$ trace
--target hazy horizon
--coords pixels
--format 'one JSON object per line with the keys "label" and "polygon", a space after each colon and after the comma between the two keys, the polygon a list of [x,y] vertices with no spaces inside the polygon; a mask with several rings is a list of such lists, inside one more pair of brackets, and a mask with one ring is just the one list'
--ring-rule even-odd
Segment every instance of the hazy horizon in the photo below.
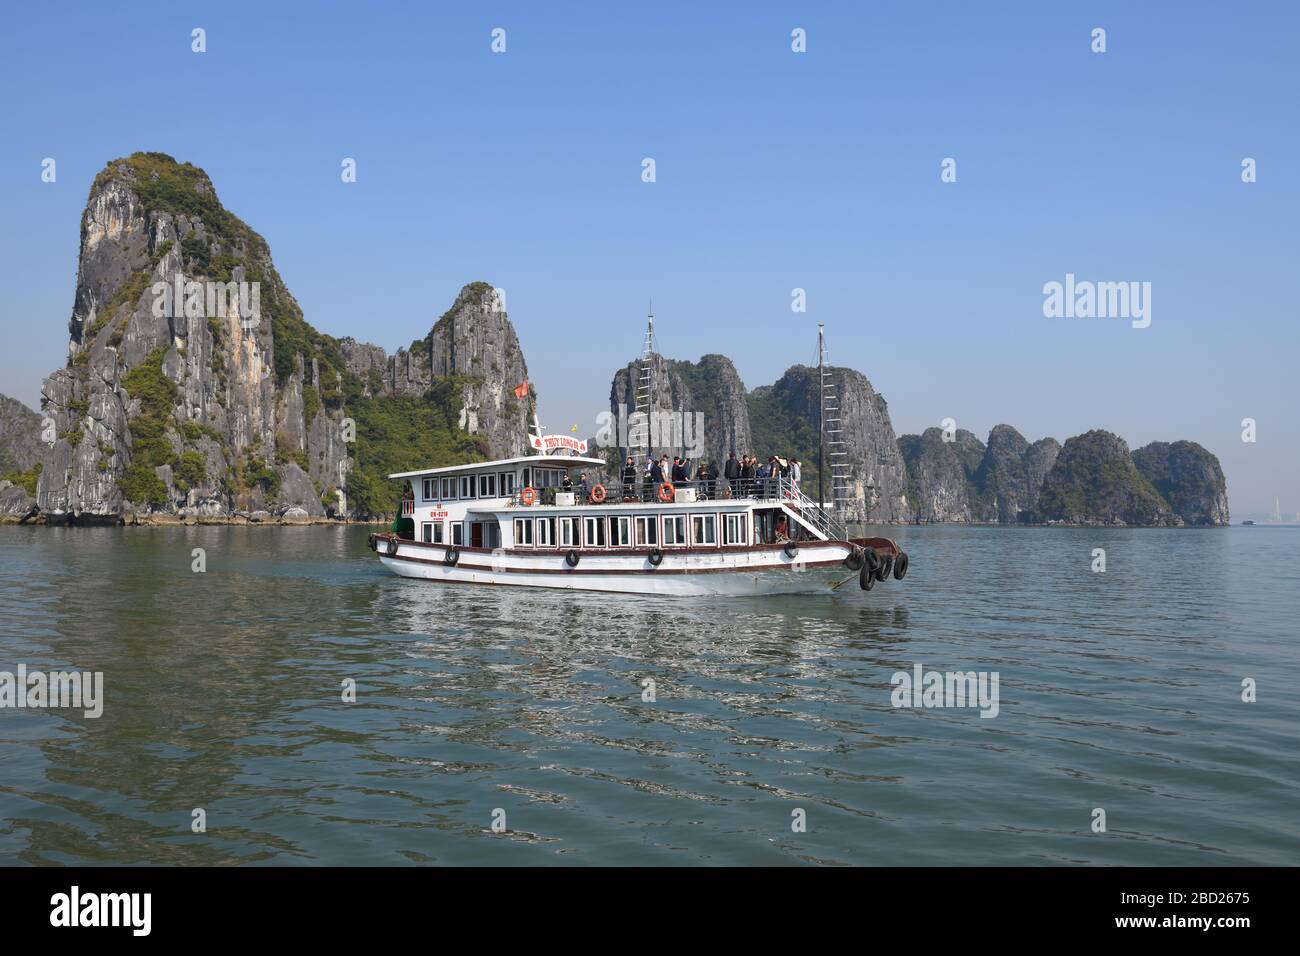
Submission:
{"label": "hazy horizon", "polygon": [[[647,304],[653,298],[660,352],[675,360],[727,354],[749,391],[815,359],[817,322],[825,322],[831,363],[861,370],[887,399],[896,434],[917,433],[950,417],[984,441],[994,424],[1012,424],[1030,441],[1105,428],[1137,448],[1152,441],[1195,440],[1221,459],[1234,515],[1300,512],[1300,431],[1293,359],[1300,349],[1292,294],[1297,211],[1294,42],[1300,11],[1277,3],[1232,10],[1209,4],[1002,5],[995,16],[944,3],[808,11],[760,2],[740,14],[669,2],[621,19],[593,5],[542,11],[517,2],[470,10],[313,8],[313,15],[236,3],[209,12],[145,3],[127,12],[77,4],[77,26],[47,8],[27,8],[0,40],[0,68],[11,94],[0,107],[9,147],[0,153],[0,259],[7,274],[0,392],[39,408],[40,380],[65,362],[83,205],[93,176],[110,160],[139,150],[163,152],[207,170],[224,205],[267,239],[283,279],[316,329],[395,349],[423,336],[470,280],[502,287],[550,430],[593,435],[615,371],[639,354]],[[1082,281],[1150,283],[1149,328],[1118,318],[1045,318],[1044,284]],[[206,29],[207,52],[191,52],[192,28]],[[792,52],[792,29],[806,29],[807,53]],[[1242,442],[1242,419],[1258,422],[1258,441]],[[339,179],[345,157],[357,161],[356,183]],[[43,159],[57,160],[57,181],[41,181]],[[493,29],[506,30],[507,52],[492,53]],[[807,312],[791,311],[793,289],[806,290]],[[1242,182],[1243,159],[1257,163],[1257,182]],[[940,181],[946,158],[956,159],[956,182]],[[1090,49],[1096,27],[1106,29],[1106,52]],[[655,159],[656,182],[642,182],[644,158]],[[129,65],[104,66],[107,50]]]}

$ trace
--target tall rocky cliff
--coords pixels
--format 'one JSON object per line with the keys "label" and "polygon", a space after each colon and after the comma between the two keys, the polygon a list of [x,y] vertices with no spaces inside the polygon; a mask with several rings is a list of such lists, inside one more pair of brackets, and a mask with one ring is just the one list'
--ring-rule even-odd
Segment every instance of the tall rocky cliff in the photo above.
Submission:
{"label": "tall rocky cliff", "polygon": [[0,518],[20,518],[29,514],[35,502],[34,494],[41,467],[41,439],[42,417],[15,399],[0,394]]}
{"label": "tall rocky cliff", "polygon": [[959,429],[948,443],[939,429],[931,428],[921,435],[904,435],[898,440],[909,474],[909,498],[914,508],[912,519],[921,522],[991,523],[1049,523],[1146,526],[1225,525],[1229,522],[1226,485],[1217,457],[1192,442],[1154,443],[1131,454],[1122,438],[1099,429],[1070,439],[1062,446],[1050,438],[1030,444],[1010,425],[997,425],[985,445],[968,432]]}
{"label": "tall rocky cliff", "polygon": [[899,449],[907,470],[909,513],[910,520],[924,523],[937,522],[969,523],[982,521],[989,510],[976,480],[987,454],[986,446],[972,433],[963,429],[955,430],[952,441],[945,441],[943,431],[935,426],[918,435],[905,435],[898,438]]}
{"label": "tall rocky cliff", "polygon": [[[832,499],[832,452],[844,452],[843,462],[843,513],[847,521],[889,523],[905,520],[909,512],[906,473],[884,397],[876,392],[864,374],[846,367],[827,367],[830,402],[836,409],[827,419],[838,418],[839,434],[834,438],[843,445],[827,445],[823,466],[822,493],[827,501]],[[750,414],[754,432],[754,451],[764,458],[769,454],[794,455],[802,460],[804,492],[815,498],[818,486],[817,449],[822,396],[817,369],[796,364],[773,385],[756,388],[750,395]]]}
{"label": "tall rocky cliff", "polygon": [[[761,386],[748,393],[731,360],[722,355],[706,355],[697,363],[667,359],[657,354],[651,358],[651,408],[664,412],[687,414],[686,437],[696,434],[695,415],[703,416],[698,431],[703,451],[695,458],[712,462],[721,470],[730,453],[753,454],[765,460],[772,454],[801,458],[805,493],[817,494],[817,426],[820,398],[816,369],[794,365],[772,386]],[[905,497],[905,472],[885,401],[860,372],[845,368],[831,368],[830,373],[838,400],[845,464],[846,517],[855,521],[892,522],[904,520],[909,514]],[[611,412],[615,415],[636,411],[635,388],[641,374],[641,362],[632,362],[614,374],[610,396]],[[661,441],[654,435],[653,452],[678,454],[683,443]],[[619,438],[618,455],[627,453],[626,444]],[[827,466],[826,499],[832,497]]]}
{"label": "tall rocky cliff", "polygon": [[1104,430],[1094,430],[1067,440],[1044,482],[1037,508],[1041,520],[1081,524],[1171,526],[1183,523],[1136,466],[1123,439]]}
{"label": "tall rocky cliff", "polygon": [[[661,419],[666,425],[651,429],[651,449],[654,454],[680,455],[685,445],[688,456],[700,461],[707,460],[721,467],[731,452],[741,453],[751,446],[750,421],[744,386],[731,360],[722,355],[704,355],[698,363],[667,359],[656,353],[651,358],[651,390],[649,405],[653,412],[668,413]],[[641,375],[641,363],[633,362],[615,373],[611,387],[610,405],[613,416],[631,416],[637,409],[636,387]],[[617,432],[613,437],[622,455],[628,452],[623,438]],[[698,445],[699,454],[689,454],[691,444]],[[678,438],[674,441],[667,428],[675,429]],[[625,436],[635,442],[635,432]]]}
{"label": "tall rocky cliff", "polygon": [[[521,450],[534,398],[516,399],[511,391],[527,374],[514,331],[487,284],[471,283],[422,341],[390,358],[379,347],[325,336],[309,325],[275,269],[265,240],[222,206],[205,172],[159,153],[140,153],[109,163],[93,182],[81,225],[80,254],[66,365],[44,380],[41,409],[56,422],[57,440],[43,452],[36,497],[42,512],[81,520],[158,513],[211,519],[243,511],[310,517],[333,513],[362,516],[391,510],[394,490],[382,475],[404,468]],[[248,283],[241,310],[238,283]]]}
{"label": "tall rocky cliff", "polygon": [[1184,523],[1192,525],[1228,525],[1230,521],[1225,478],[1218,459],[1199,444],[1188,441],[1177,441],[1173,443],[1154,442],[1135,451],[1132,456],[1136,468]]}

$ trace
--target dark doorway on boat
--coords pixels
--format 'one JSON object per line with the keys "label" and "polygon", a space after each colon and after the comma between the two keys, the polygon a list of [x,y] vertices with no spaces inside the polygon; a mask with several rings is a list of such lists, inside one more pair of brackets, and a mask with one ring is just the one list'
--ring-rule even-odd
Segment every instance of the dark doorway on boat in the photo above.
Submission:
{"label": "dark doorway on boat", "polygon": [[484,547],[484,522],[471,522],[470,533],[470,546],[476,548],[480,548]]}

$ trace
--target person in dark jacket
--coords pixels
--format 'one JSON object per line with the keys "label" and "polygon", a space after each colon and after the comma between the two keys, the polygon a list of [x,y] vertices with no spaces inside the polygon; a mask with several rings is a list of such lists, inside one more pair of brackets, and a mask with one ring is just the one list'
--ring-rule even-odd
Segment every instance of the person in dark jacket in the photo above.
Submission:
{"label": "person in dark jacket", "polygon": [[732,450],[724,466],[724,470],[723,475],[730,485],[730,490],[733,497],[738,494],[738,483],[740,476],[740,463],[737,459],[735,451]]}
{"label": "person in dark jacket", "polygon": [[696,480],[701,490],[702,495],[707,499],[712,499],[716,496],[717,471],[711,463],[703,461],[698,468],[696,474]]}
{"label": "person in dark jacket", "polygon": [[649,476],[651,484],[651,488],[652,492],[656,491],[659,485],[666,480],[663,469],[663,460],[658,460],[653,462],[651,467]]}
{"label": "person in dark jacket", "polygon": [[748,497],[753,494],[753,485],[755,477],[755,457],[746,455],[741,467],[740,480],[741,492],[743,496]]}
{"label": "person in dark jacket", "polygon": [[674,484],[678,484],[685,483],[688,479],[686,460],[679,457],[674,457],[671,473],[671,479]]}
{"label": "person in dark jacket", "polygon": [[637,475],[635,462],[633,456],[628,456],[622,469],[621,480],[623,488],[623,496],[625,500],[630,496],[635,497],[635,487]]}

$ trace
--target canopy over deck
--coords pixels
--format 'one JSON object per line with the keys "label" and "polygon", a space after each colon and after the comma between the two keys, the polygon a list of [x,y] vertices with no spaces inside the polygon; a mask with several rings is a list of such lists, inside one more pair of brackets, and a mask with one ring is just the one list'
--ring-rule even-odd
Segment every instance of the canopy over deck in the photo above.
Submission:
{"label": "canopy over deck", "polygon": [[448,475],[496,470],[505,467],[511,468],[522,465],[549,468],[607,467],[607,463],[604,459],[567,455],[526,455],[512,458],[390,474],[387,478],[394,479],[418,478],[435,475]]}

